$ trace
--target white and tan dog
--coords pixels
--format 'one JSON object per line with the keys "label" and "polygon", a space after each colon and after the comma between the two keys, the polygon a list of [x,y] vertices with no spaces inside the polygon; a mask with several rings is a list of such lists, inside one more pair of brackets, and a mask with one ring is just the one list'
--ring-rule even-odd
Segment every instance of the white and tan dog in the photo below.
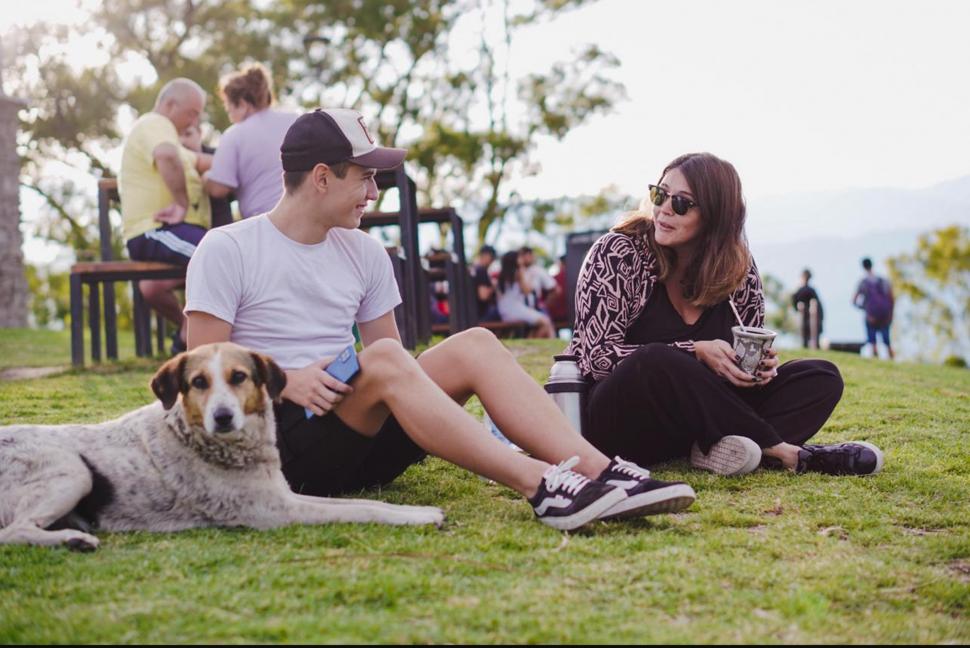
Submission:
{"label": "white and tan dog", "polygon": [[442,524],[444,517],[439,508],[393,505],[376,501],[311,497],[292,493],[282,474],[275,440],[275,422],[272,405],[285,385],[285,373],[268,358],[231,343],[206,345],[168,360],[155,375],[150,386],[160,400],[112,421],[91,425],[20,425],[0,428],[0,542],[66,546],[80,550],[94,550],[99,543],[91,528],[109,531],[174,531],[207,526],[241,526],[265,529],[297,523],[372,522],[391,524]]}

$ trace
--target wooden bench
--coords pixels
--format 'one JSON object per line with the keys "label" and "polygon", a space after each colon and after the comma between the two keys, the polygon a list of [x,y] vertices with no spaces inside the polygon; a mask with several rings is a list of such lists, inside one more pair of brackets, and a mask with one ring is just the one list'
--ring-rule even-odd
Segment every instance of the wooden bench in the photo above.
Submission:
{"label": "wooden bench", "polygon": [[[185,278],[185,268],[165,263],[125,261],[114,260],[111,243],[110,206],[119,199],[116,179],[106,178],[98,180],[98,202],[100,249],[101,262],[80,262],[73,265],[70,272],[71,344],[72,365],[80,366],[84,365],[84,285],[88,290],[87,306],[91,343],[91,360],[98,363],[101,359],[101,321],[103,312],[106,357],[117,360],[117,330],[114,283],[118,281],[130,281],[132,285],[133,312],[136,356],[142,357],[151,355],[151,312],[137,288],[137,280]],[[159,317],[157,328],[158,348],[164,348],[164,321]]]}

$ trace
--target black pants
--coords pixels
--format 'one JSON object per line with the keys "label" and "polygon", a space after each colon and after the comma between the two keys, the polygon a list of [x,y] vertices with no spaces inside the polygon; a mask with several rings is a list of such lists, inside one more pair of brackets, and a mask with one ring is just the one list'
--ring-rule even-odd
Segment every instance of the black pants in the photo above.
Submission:
{"label": "black pants", "polygon": [[725,381],[688,353],[663,344],[648,344],[621,362],[612,374],[591,387],[587,404],[587,439],[610,457],[617,455],[642,465],[648,465],[688,455],[695,441],[705,452],[722,437],[729,435],[746,436],[765,448],[783,442],[802,445],[822,427],[841,397],[843,382],[837,366],[825,360],[794,360],[780,366],[776,377],[763,387],[738,388]]}

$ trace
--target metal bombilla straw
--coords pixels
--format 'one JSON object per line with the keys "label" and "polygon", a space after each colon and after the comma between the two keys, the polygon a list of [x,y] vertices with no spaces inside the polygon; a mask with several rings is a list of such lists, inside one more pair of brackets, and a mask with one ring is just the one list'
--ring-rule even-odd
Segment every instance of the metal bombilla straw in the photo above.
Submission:
{"label": "metal bombilla straw", "polygon": [[747,332],[748,329],[745,325],[733,301],[733,299],[729,298],[729,304],[731,308],[739,323],[740,327],[743,332]]}

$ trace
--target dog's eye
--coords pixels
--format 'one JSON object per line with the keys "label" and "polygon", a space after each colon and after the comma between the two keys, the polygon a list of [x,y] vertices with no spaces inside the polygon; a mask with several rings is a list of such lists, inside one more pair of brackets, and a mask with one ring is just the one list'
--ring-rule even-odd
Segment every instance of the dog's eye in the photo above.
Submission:
{"label": "dog's eye", "polygon": [[191,383],[192,387],[200,390],[204,390],[208,388],[208,382],[205,377],[200,375],[192,379]]}
{"label": "dog's eye", "polygon": [[235,370],[237,371],[233,371],[230,377],[230,384],[235,385],[241,384],[243,382],[247,379],[247,374],[241,371]]}

